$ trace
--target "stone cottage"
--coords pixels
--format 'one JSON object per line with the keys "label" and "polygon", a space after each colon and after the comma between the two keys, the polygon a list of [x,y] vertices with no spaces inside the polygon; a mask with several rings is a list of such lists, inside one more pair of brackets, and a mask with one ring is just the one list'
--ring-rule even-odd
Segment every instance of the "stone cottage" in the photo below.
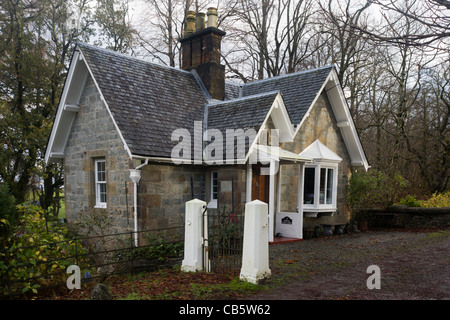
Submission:
{"label": "stone cottage", "polygon": [[216,10],[209,9],[207,26],[200,20],[195,25],[195,16],[189,13],[184,37],[181,41],[183,62],[181,69],[154,64],[132,57],[81,43],[76,46],[45,155],[46,163],[62,161],[64,167],[66,212],[68,223],[78,212],[95,210],[117,216],[117,229],[141,230],[166,227],[184,223],[184,203],[194,198],[205,200],[210,208],[226,207],[230,210],[242,211],[246,202],[257,199],[269,204],[269,239],[273,240],[275,235],[297,238],[303,238],[303,230],[325,223],[346,223],[349,219],[345,196],[346,182],[354,169],[365,170],[369,167],[334,67],[330,66],[242,84],[230,83],[225,80],[225,67],[220,63],[221,41],[226,34],[216,26]]}

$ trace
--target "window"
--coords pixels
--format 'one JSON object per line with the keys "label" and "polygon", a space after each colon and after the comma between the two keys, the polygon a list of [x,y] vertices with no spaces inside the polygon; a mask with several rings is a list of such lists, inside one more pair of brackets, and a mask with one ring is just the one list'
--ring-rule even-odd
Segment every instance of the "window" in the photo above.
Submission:
{"label": "window", "polygon": [[336,208],[337,180],[337,165],[331,165],[317,164],[319,165],[305,167],[304,176],[304,191],[303,196],[304,208],[314,211],[321,211],[332,210]]}
{"label": "window", "polygon": [[213,171],[212,173],[211,171],[211,200],[208,205],[209,208],[217,208],[218,192],[218,173],[217,171]]}
{"label": "window", "polygon": [[106,184],[106,163],[105,159],[98,159],[96,160],[95,161],[95,184],[96,202],[95,207],[98,208],[106,208],[107,201]]}
{"label": "window", "polygon": [[333,204],[333,187],[334,181],[333,179],[334,169],[330,168],[321,168],[320,183],[320,204],[324,204],[329,205]]}
{"label": "window", "polygon": [[308,165],[304,168],[303,183],[304,190],[303,195],[303,203],[305,211],[314,213],[335,211],[337,207],[337,188],[338,166],[343,159],[330,149],[318,140],[316,140],[304,150],[300,153],[301,157],[314,160],[314,164]]}
{"label": "window", "polygon": [[315,186],[314,188],[315,182],[315,168],[311,168],[307,167],[306,169],[305,167],[304,189],[304,204],[314,204],[314,200]]}

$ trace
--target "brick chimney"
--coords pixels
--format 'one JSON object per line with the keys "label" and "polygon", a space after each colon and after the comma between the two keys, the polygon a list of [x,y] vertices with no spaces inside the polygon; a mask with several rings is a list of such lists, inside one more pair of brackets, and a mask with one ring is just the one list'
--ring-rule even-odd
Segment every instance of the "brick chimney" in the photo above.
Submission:
{"label": "brick chimney", "polygon": [[220,64],[221,54],[221,40],[226,33],[217,28],[217,8],[208,8],[208,20],[205,27],[205,14],[188,11],[186,19],[184,37],[180,39],[182,54],[182,69],[190,71],[195,69],[211,97],[218,100],[224,100],[225,94],[225,66]]}

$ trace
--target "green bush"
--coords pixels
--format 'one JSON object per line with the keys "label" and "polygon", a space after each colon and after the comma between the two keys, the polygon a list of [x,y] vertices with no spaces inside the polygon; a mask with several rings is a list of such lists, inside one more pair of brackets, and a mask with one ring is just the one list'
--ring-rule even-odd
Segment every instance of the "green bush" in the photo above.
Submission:
{"label": "green bush", "polygon": [[396,202],[404,192],[409,182],[399,175],[391,177],[379,171],[374,170],[370,170],[366,172],[354,172],[349,180],[347,198],[349,207],[352,213],[367,209],[384,209]]}
{"label": "green bush", "polygon": [[183,256],[184,248],[184,242],[180,240],[181,235],[176,235],[169,238],[165,232],[154,235],[149,233],[146,237],[146,244],[140,247],[136,248],[131,248],[124,253],[121,253],[121,259],[129,259],[132,254],[134,259],[154,259],[160,262],[166,262],[170,258],[177,258]]}
{"label": "green bush", "polygon": [[71,236],[67,228],[52,217],[46,217],[42,208],[29,204],[16,206],[20,215],[18,226],[9,240],[0,249],[0,295],[5,295],[9,293],[26,293],[30,291],[37,293],[39,287],[49,284],[63,283],[67,276],[65,272],[68,266],[77,263],[81,264],[81,259],[77,262],[75,256],[82,257],[85,251],[80,242],[74,240],[70,240]]}
{"label": "green bush", "polygon": [[422,201],[422,206],[425,207],[450,207],[450,191],[448,191],[444,193],[434,193],[431,198],[425,201]]}
{"label": "green bush", "polygon": [[15,199],[10,193],[8,185],[4,183],[0,183],[0,247],[3,247],[8,239],[9,239],[17,223],[18,216],[17,215],[17,211],[15,207]]}
{"label": "green bush", "polygon": [[409,195],[397,202],[396,205],[404,205],[412,207],[423,207],[427,208],[440,207],[450,207],[450,191],[448,191],[444,193],[434,193],[429,199],[425,200],[418,200],[413,196]]}
{"label": "green bush", "polygon": [[394,204],[399,205],[403,205],[411,207],[420,207],[422,206],[422,202],[419,200],[417,200],[415,196],[407,195],[407,196],[396,203]]}

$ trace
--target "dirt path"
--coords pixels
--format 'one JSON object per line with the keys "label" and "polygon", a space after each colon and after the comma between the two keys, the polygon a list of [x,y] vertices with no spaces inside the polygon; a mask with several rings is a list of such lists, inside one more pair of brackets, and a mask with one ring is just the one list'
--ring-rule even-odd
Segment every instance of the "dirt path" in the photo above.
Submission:
{"label": "dirt path", "polygon": [[[296,243],[270,246],[270,266],[273,276],[269,282],[270,289],[244,298],[246,299],[263,300],[325,300],[329,299],[372,300],[419,300],[437,299],[450,300],[450,230],[433,232],[377,231],[301,241]],[[367,268],[372,265],[377,265],[380,269],[380,280],[381,288],[369,290],[366,283],[371,274],[367,274]]]}

